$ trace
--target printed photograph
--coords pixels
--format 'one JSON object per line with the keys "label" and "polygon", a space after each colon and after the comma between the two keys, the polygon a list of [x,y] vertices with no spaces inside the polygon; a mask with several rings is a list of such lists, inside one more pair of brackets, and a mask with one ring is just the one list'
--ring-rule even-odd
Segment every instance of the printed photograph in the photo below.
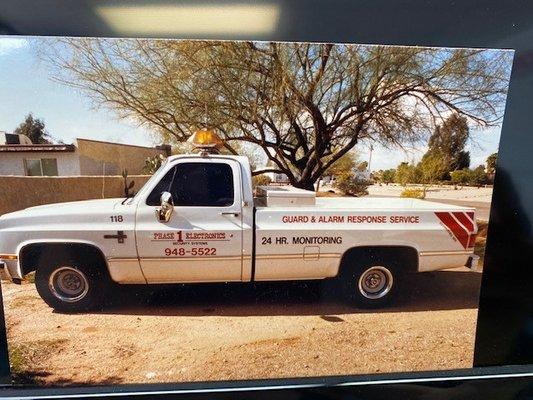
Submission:
{"label": "printed photograph", "polygon": [[479,293],[495,172],[513,55],[511,50],[313,43],[141,39],[0,37],[0,271],[12,380],[17,385],[53,386],[215,381],[328,376],[472,368]]}

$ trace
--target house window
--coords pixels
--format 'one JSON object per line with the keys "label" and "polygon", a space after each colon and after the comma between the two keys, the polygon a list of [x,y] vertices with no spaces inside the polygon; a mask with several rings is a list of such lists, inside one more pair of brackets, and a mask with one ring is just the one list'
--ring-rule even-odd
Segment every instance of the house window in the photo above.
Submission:
{"label": "house window", "polygon": [[44,158],[42,159],[26,159],[24,160],[26,175],[29,176],[58,176],[57,159]]}

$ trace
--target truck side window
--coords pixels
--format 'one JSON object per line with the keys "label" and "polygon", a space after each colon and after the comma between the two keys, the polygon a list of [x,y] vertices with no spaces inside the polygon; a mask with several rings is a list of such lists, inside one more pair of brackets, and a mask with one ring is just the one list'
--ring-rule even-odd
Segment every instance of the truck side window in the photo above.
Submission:
{"label": "truck side window", "polygon": [[162,192],[169,191],[172,195],[175,206],[191,206],[224,207],[234,204],[234,188],[233,173],[230,165],[223,163],[205,163],[197,162],[195,163],[181,163],[170,169],[148,196],[146,204],[150,206],[156,206],[160,205],[160,197]]}

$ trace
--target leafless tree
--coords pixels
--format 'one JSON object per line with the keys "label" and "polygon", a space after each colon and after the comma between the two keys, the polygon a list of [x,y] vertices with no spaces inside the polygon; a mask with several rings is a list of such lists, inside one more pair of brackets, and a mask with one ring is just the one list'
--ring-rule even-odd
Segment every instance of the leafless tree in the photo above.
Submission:
{"label": "leafless tree", "polygon": [[59,39],[46,52],[47,57],[58,69],[57,80],[90,93],[96,105],[111,107],[122,118],[132,118],[151,127],[165,140],[183,141],[197,128],[206,126],[217,130],[225,137],[229,150],[236,141],[261,148],[273,167],[253,172],[257,174],[269,171],[284,172],[294,186],[310,189],[326,170],[362,140],[378,142],[391,146],[418,143],[452,112],[465,117],[471,125],[486,126],[498,124],[502,117],[512,57],[511,52],[474,49],[444,49],[408,47],[289,43],[146,40],[116,39]]}

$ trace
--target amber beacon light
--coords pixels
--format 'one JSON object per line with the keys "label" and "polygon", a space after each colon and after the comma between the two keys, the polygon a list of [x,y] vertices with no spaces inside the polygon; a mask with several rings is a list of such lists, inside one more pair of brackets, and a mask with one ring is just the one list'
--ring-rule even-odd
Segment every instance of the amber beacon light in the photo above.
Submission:
{"label": "amber beacon light", "polygon": [[218,151],[224,145],[223,141],[214,131],[210,130],[204,129],[195,132],[188,140],[196,149],[200,149],[204,152],[208,152],[213,153]]}

